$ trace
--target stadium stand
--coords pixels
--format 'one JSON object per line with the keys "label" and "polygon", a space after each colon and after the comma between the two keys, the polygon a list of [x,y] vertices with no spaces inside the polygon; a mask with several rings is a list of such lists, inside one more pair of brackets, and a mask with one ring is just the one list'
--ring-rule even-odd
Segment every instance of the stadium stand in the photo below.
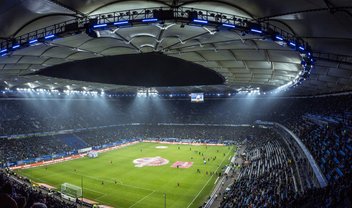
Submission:
{"label": "stadium stand", "polygon": [[[310,151],[328,181],[328,185],[323,188],[319,188],[310,168],[307,159],[298,145],[284,132],[277,129],[247,126],[233,127],[222,124],[237,124],[247,120],[246,116],[239,118],[237,112],[233,112],[229,107],[222,109],[222,113],[218,113],[216,109],[211,109],[212,102],[204,103],[202,107],[189,107],[185,101],[173,101],[173,110],[161,116],[150,108],[149,113],[157,115],[144,120],[148,123],[130,124],[146,116],[136,111],[127,119],[122,113],[98,115],[101,112],[91,113],[91,108],[81,109],[71,115],[71,119],[54,119],[48,112],[29,111],[21,115],[17,115],[25,105],[21,102],[1,101],[2,117],[5,122],[1,124],[3,135],[0,148],[2,164],[43,156],[63,153],[72,154],[80,148],[89,147],[101,148],[105,145],[130,139],[157,139],[163,141],[177,141],[181,140],[200,141],[215,143],[222,141],[232,141],[246,145],[244,161],[248,161],[248,165],[241,167],[239,176],[231,186],[231,190],[224,193],[221,207],[236,207],[247,206],[260,207],[264,206],[283,207],[342,207],[351,205],[350,195],[351,191],[351,159],[352,154],[351,129],[351,96],[338,96],[325,98],[303,99],[297,98],[275,104],[275,112],[258,114],[260,108],[247,117],[256,116],[264,120],[274,121],[284,124],[296,134]],[[2,186],[10,182],[16,189],[29,191],[25,184],[18,185],[18,180],[13,180],[11,173],[2,171]],[[55,200],[37,190],[30,190],[38,201]],[[33,128],[37,133],[46,132],[51,134],[25,136],[33,132]],[[13,139],[13,135],[23,135],[24,139]],[[202,126],[206,124],[221,124],[217,126]],[[17,129],[9,128],[9,125],[16,125]],[[23,194],[23,197],[29,200],[28,195]],[[15,198],[18,204],[22,198]],[[113,117],[120,114],[119,120]],[[69,133],[61,133],[70,129]],[[232,105],[238,105],[233,101]],[[99,119],[94,121],[93,117]]]}
{"label": "stadium stand", "polygon": [[[72,203],[68,203],[63,201],[59,197],[54,195],[54,194],[44,190],[37,187],[33,187],[31,183],[27,180],[23,180],[15,175],[15,174],[8,170],[0,170],[0,185],[2,188],[1,190],[0,205],[10,208],[30,208],[33,204],[38,203],[43,203],[47,205],[51,208],[74,208],[78,206]],[[11,206],[5,201],[3,196],[7,196],[7,201],[12,201]]]}
{"label": "stadium stand", "polygon": [[[124,207],[152,207],[156,201],[166,207],[166,199],[173,202],[170,207],[205,208],[265,207],[352,208],[352,0],[243,1],[223,0],[106,0],[102,1],[94,0],[2,0],[0,4],[0,125],[0,208],[65,208],[84,207],[97,208],[95,204]],[[144,165],[167,170],[148,174]],[[83,189],[94,192],[83,196]],[[134,148],[137,153],[129,155],[129,151]]]}
{"label": "stadium stand", "polygon": [[74,134],[65,134],[63,135],[57,135],[58,140],[59,139],[65,144],[70,147],[74,149],[81,149],[87,147],[88,145],[85,141],[78,137]]}

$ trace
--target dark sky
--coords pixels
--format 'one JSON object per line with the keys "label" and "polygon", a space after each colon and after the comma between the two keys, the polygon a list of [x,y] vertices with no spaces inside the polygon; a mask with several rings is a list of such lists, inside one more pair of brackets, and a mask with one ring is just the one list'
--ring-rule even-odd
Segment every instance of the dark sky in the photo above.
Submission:
{"label": "dark sky", "polygon": [[146,53],[144,54],[123,55],[115,56],[109,56],[83,60],[61,64],[46,68],[36,73],[41,75],[74,80],[112,84],[150,87],[155,86],[184,86],[224,84],[224,78],[219,74],[200,65],[180,59],[168,56],[158,53]]}

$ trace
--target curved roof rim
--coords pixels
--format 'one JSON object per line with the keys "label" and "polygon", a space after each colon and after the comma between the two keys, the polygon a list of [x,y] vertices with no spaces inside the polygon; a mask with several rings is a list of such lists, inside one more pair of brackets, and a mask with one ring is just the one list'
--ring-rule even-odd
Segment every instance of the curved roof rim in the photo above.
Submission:
{"label": "curved roof rim", "polygon": [[[136,1],[134,0],[117,0],[110,2],[102,5],[98,7],[87,13],[87,15],[90,15],[95,12],[106,7],[116,4],[124,2],[132,1]],[[152,2],[157,3],[171,7],[172,6],[163,1],[159,0],[152,0],[150,1],[145,1],[149,3]]]}
{"label": "curved roof rim", "polygon": [[[313,12],[321,12],[325,11],[330,12],[331,8],[329,8],[323,7],[325,8],[320,8],[304,10],[295,11],[289,12],[278,14],[262,17],[258,18],[261,19],[267,19],[276,18],[284,16],[297,14]],[[348,9],[352,9],[352,7],[336,7],[333,9],[336,9],[338,11],[342,11]]]}
{"label": "curved roof rim", "polygon": [[263,21],[266,22],[271,22],[269,21],[277,22],[283,25],[289,29],[292,34],[296,36],[297,35],[291,26],[290,26],[286,23],[280,20],[276,19],[270,19]]}
{"label": "curved roof rim", "polygon": [[210,0],[193,0],[191,1],[185,2],[181,4],[177,5],[180,7],[181,6],[189,5],[189,4],[205,2],[218,3],[219,5],[221,4],[232,7],[240,11],[241,11],[250,17],[250,18],[255,19],[253,15],[249,12],[243,8],[234,4],[229,3],[224,1],[215,1],[217,2]]}
{"label": "curved roof rim", "polygon": [[53,13],[55,14],[50,14],[42,16],[40,16],[27,22],[24,24],[14,32],[11,36],[14,37],[25,28],[31,24],[35,22],[44,18],[50,17],[53,16],[71,16],[76,18],[80,17],[76,14],[59,13]]}

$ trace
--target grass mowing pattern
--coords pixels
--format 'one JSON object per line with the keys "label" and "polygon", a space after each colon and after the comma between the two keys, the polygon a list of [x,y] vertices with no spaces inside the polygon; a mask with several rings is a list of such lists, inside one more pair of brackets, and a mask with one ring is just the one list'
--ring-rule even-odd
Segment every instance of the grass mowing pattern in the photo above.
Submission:
{"label": "grass mowing pattern", "polygon": [[[229,159],[233,154],[233,147],[221,146],[202,146],[180,145],[161,145],[169,147],[165,149],[156,149],[161,144],[151,143],[139,143],[124,148],[100,154],[98,158],[93,159],[89,158],[84,158],[46,166],[29,169],[17,170],[18,174],[25,176],[36,182],[45,183],[57,187],[60,191],[60,185],[65,182],[80,186],[81,184],[81,177],[83,177],[83,193],[84,197],[101,203],[115,207],[132,208],[160,208],[164,207],[164,200],[163,193],[166,193],[166,203],[168,208],[198,207],[206,201],[207,197],[211,194],[217,175],[206,174],[206,171],[211,172],[220,172],[225,165],[229,163]],[[133,163],[133,159],[160,156],[170,161],[167,165],[155,167],[135,167]],[[192,167],[186,169],[178,168],[172,168],[171,165],[177,161],[189,161],[194,162]],[[217,156],[215,160],[210,159],[205,166],[203,163],[203,157],[209,158]],[[200,155],[194,151],[202,152],[204,156]],[[200,169],[201,173],[197,173],[197,169]]]}

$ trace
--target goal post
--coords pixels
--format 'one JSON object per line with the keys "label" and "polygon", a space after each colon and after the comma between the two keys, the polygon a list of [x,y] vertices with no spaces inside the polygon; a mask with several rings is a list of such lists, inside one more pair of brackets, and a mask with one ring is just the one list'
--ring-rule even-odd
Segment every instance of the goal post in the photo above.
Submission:
{"label": "goal post", "polygon": [[96,151],[92,151],[88,152],[87,156],[90,158],[97,158],[98,156],[98,152]]}
{"label": "goal post", "polygon": [[71,184],[67,183],[63,183],[61,186],[61,193],[68,196],[75,198],[83,197],[82,196],[82,188],[78,186]]}

